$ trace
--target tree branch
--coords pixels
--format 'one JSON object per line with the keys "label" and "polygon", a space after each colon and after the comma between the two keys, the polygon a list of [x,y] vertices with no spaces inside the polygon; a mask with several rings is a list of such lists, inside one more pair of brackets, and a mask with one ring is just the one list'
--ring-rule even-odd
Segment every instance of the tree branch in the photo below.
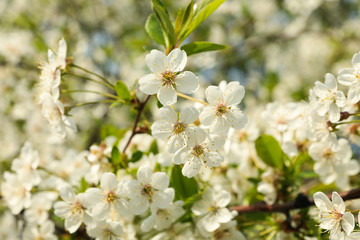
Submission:
{"label": "tree branch", "polygon": [[[285,203],[281,204],[277,204],[269,205],[263,202],[262,203],[258,203],[248,206],[235,206],[230,209],[236,211],[240,214],[243,213],[266,212],[284,212],[296,209],[306,208],[315,205],[313,198],[308,198],[305,194],[301,193],[299,193],[295,200],[292,202]],[[356,199],[360,198],[360,188],[356,188],[349,191],[339,192],[339,194],[343,199],[344,201],[349,200]],[[331,200],[331,194],[327,194],[327,195]]]}
{"label": "tree branch", "polygon": [[144,102],[140,103],[137,115],[135,121],[135,122],[132,129],[132,133],[122,152],[124,154],[126,150],[130,144],[133,137],[138,133],[137,130],[137,126],[140,120],[141,116],[146,104],[147,104],[148,100],[150,99],[151,95],[148,95]]}

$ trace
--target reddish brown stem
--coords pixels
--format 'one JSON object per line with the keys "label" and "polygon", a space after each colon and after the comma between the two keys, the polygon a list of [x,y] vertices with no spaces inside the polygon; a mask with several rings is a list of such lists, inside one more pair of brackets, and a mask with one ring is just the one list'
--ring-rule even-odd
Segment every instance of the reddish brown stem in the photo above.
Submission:
{"label": "reddish brown stem", "polygon": [[132,129],[132,133],[122,152],[124,154],[126,150],[130,144],[133,137],[138,133],[137,128],[139,122],[144,109],[146,104],[147,104],[148,100],[150,99],[151,95],[149,95],[145,100],[145,101],[139,104],[138,112],[136,117],[135,122]]}

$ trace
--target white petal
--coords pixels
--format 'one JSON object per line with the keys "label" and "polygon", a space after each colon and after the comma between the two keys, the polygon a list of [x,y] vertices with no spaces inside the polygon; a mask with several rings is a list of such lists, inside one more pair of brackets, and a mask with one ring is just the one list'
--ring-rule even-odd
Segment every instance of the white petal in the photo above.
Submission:
{"label": "white petal", "polygon": [[196,108],[192,106],[187,106],[189,107],[184,108],[181,112],[179,116],[180,123],[181,122],[185,124],[189,124],[192,123],[198,119],[199,113]]}
{"label": "white petal", "polygon": [[174,154],[173,161],[176,165],[183,164],[185,163],[189,156],[188,151],[189,153],[190,149],[189,147],[185,147],[179,150]]}
{"label": "white petal", "polygon": [[337,122],[338,120],[339,122],[340,116],[340,110],[338,106],[334,103],[333,102],[330,106],[329,113],[329,120],[333,123]]}
{"label": "white petal", "polygon": [[178,91],[183,93],[190,94],[196,92],[199,87],[199,81],[196,75],[193,73],[189,71],[185,71],[177,76],[175,80],[176,88]]}
{"label": "white petal", "polygon": [[146,184],[150,183],[153,172],[151,168],[147,166],[141,166],[138,170],[137,174],[137,178],[140,183]]}
{"label": "white petal", "polygon": [[206,89],[206,93],[205,91],[207,101],[211,104],[209,105],[215,105],[220,101],[222,100],[223,96],[223,95],[219,87],[214,86],[210,86]]}
{"label": "white petal", "polygon": [[113,191],[117,188],[118,182],[116,177],[113,173],[107,172],[101,176],[100,183],[102,189],[106,191]]}
{"label": "white petal", "polygon": [[336,105],[339,107],[344,107],[346,104],[346,99],[345,94],[341,91],[337,91],[336,94]]}
{"label": "white petal", "polygon": [[177,95],[175,89],[170,85],[163,85],[165,86],[161,86],[157,94],[158,100],[159,100],[161,104],[165,105],[169,105],[173,104],[177,102]]}
{"label": "white petal", "polygon": [[165,106],[160,109],[159,110],[159,114],[161,119],[167,121],[171,122],[172,123],[176,123],[178,119],[177,114],[174,109],[169,106]]}
{"label": "white petal", "polygon": [[95,219],[101,220],[105,219],[107,215],[108,215],[110,211],[110,207],[109,203],[108,203],[104,201],[97,203],[91,210],[93,211],[91,211]]}
{"label": "white petal", "polygon": [[234,107],[233,106],[231,110],[230,108],[228,115],[227,113],[227,121],[230,127],[237,128],[235,129],[240,129],[244,128],[247,123],[247,118],[245,114],[244,114],[238,109]]}
{"label": "white petal", "polygon": [[87,201],[88,201],[90,205],[94,205],[101,201],[103,201],[105,197],[103,191],[97,188],[88,188],[85,193],[87,197]]}
{"label": "white petal", "polygon": [[188,145],[189,147],[193,147],[204,142],[206,138],[206,133],[203,129],[199,128],[195,128],[197,129],[193,129],[189,134]]}
{"label": "white petal", "polygon": [[314,202],[315,204],[321,211],[326,212],[333,211],[334,209],[333,205],[329,199],[324,193],[320,192],[316,192],[313,197],[314,198]]}
{"label": "white petal", "polygon": [[186,140],[184,134],[175,134],[177,135],[172,135],[169,140],[167,146],[167,151],[170,153],[174,153],[185,146],[186,146]]}
{"label": "white petal", "polygon": [[217,194],[215,196],[216,204],[218,207],[222,207],[222,208],[227,206],[230,203],[231,197],[230,193],[224,190],[222,190]]}
{"label": "white petal", "polygon": [[151,132],[154,137],[162,139],[166,139],[171,136],[173,127],[171,122],[167,121],[159,120],[161,121],[156,121],[152,124],[151,128]]}
{"label": "white petal", "polygon": [[348,92],[348,98],[352,104],[357,104],[355,103],[359,102],[360,98],[360,87],[358,86],[356,87],[351,87]]}
{"label": "white petal", "polygon": [[355,220],[353,214],[349,212],[345,212],[343,216],[343,220],[342,218],[341,223],[342,228],[346,233],[348,235],[354,230],[355,224]]}
{"label": "white petal", "polygon": [[226,105],[235,105],[240,103],[243,98],[245,94],[245,92],[244,87],[239,84],[239,82],[230,82],[226,87],[223,96]]}
{"label": "white petal", "polygon": [[189,178],[191,178],[197,174],[200,170],[201,166],[201,162],[198,158],[194,157],[191,161],[187,161],[184,166],[182,170],[183,175]]}
{"label": "white petal", "polygon": [[187,60],[187,56],[185,51],[178,48],[176,48],[172,50],[166,58],[166,69],[169,71],[174,72],[178,72],[182,71],[185,67]]}
{"label": "white petal", "polygon": [[337,84],[336,79],[334,75],[330,73],[327,73],[325,76],[325,84],[327,88],[334,92],[335,91],[337,90]]}
{"label": "white petal", "polygon": [[72,186],[66,185],[64,185],[64,186],[60,188],[60,194],[61,198],[67,202],[70,202],[71,203],[75,201],[75,195],[74,190],[70,187]]}
{"label": "white petal", "polygon": [[218,211],[216,213],[216,217],[218,222],[222,223],[226,223],[230,221],[231,221],[232,217],[233,217],[230,211],[226,208],[220,208],[222,209],[218,209]]}
{"label": "white petal", "polygon": [[165,192],[156,192],[153,194],[153,198],[152,207],[154,207],[164,209],[168,208],[170,204],[173,199],[173,195]]}
{"label": "white petal", "polygon": [[164,190],[168,187],[169,183],[169,177],[163,172],[156,172],[152,175],[151,180],[151,184],[154,188],[159,190],[162,191]]}
{"label": "white petal", "polygon": [[332,195],[332,202],[334,206],[335,209],[339,212],[343,214],[345,211],[345,204],[343,200],[337,192],[333,192]]}
{"label": "white petal", "polygon": [[135,215],[139,215],[142,214],[148,209],[149,205],[149,201],[143,197],[139,197],[137,198],[131,199],[129,202],[129,208]]}
{"label": "white petal", "polygon": [[155,217],[152,215],[150,216],[143,221],[141,225],[141,231],[146,232],[150,231],[153,227],[154,229],[155,221]]}
{"label": "white petal", "polygon": [[164,53],[160,51],[156,50],[152,50],[149,54],[146,55],[146,62],[148,67],[152,73],[156,74],[160,74],[165,71],[166,71],[166,57]]}
{"label": "white petal", "polygon": [[80,217],[76,215],[71,215],[70,217],[65,219],[65,229],[66,229],[70,232],[68,233],[73,233],[77,231],[80,226],[82,222],[82,216]]}
{"label": "white petal", "polygon": [[360,64],[360,54],[359,53],[355,53],[353,56],[352,61],[352,65],[355,66],[359,64]]}
{"label": "white petal", "polygon": [[148,74],[139,79],[139,83],[140,87],[139,86],[140,91],[146,94],[151,95],[156,94],[159,90],[161,86],[161,81],[157,79],[155,75],[153,74]]}
{"label": "white petal", "polygon": [[211,232],[212,232],[219,228],[220,226],[220,225],[215,215],[211,214],[208,214],[200,220],[200,222],[206,230],[206,231]]}
{"label": "white petal", "polygon": [[208,106],[204,108],[200,114],[199,119],[201,123],[202,124],[206,126],[207,126],[211,125],[214,121],[215,117],[215,112],[213,108],[215,108],[212,106]]}

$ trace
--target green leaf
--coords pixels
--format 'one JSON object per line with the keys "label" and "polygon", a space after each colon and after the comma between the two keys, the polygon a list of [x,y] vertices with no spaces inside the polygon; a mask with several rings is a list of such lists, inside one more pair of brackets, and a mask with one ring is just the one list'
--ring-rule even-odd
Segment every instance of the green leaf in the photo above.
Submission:
{"label": "green leaf", "polygon": [[130,160],[131,162],[135,162],[139,161],[142,157],[143,156],[143,152],[142,152],[138,150],[139,151],[135,151],[132,155],[131,159]]}
{"label": "green leaf", "polygon": [[179,35],[179,39],[182,41],[195,29],[217,9],[225,0],[214,0],[212,1],[205,1],[201,3],[197,4],[197,9],[195,10],[194,17],[191,18],[191,21],[187,27],[183,29]]}
{"label": "green leaf", "polygon": [[157,142],[155,139],[151,144],[149,148],[148,154],[153,153],[155,155],[159,153]]}
{"label": "green leaf", "polygon": [[153,40],[162,45],[165,46],[165,40],[164,31],[163,33],[162,27],[158,19],[154,13],[153,13],[151,14],[150,14],[147,20],[145,25],[145,29],[148,34]]}
{"label": "green leaf", "polygon": [[122,103],[123,102],[113,102],[109,107],[110,109],[116,107],[120,105],[121,107]]}
{"label": "green leaf", "polygon": [[275,138],[269,135],[262,135],[257,138],[255,142],[255,146],[258,156],[268,165],[279,169],[282,168],[283,164],[283,157],[284,153],[283,153],[279,143],[278,142]]}
{"label": "green leaf", "polygon": [[129,92],[128,88],[125,83],[121,81],[117,81],[115,85],[115,90],[117,94],[121,99],[128,100],[130,99],[130,90]]}
{"label": "green leaf", "polygon": [[179,35],[180,32],[187,27],[193,16],[193,12],[194,6],[193,0],[191,0],[189,4],[187,5],[185,9],[181,10],[179,10],[176,21],[175,27],[175,31],[176,35]]}
{"label": "green leaf", "polygon": [[175,44],[176,38],[176,34],[168,13],[164,5],[158,0],[152,0],[153,7],[153,11],[154,11],[165,34],[165,47],[169,47]]}
{"label": "green leaf", "polygon": [[111,155],[111,162],[115,165],[119,165],[121,161],[121,154],[117,146],[115,146],[112,148]]}
{"label": "green leaf", "polygon": [[229,48],[229,47],[224,45],[212,43],[210,42],[194,42],[182,46],[181,49],[185,51],[186,52],[188,56],[194,54],[200,53],[203,52],[220,50]]}
{"label": "green leaf", "polygon": [[184,176],[182,174],[180,166],[176,165],[174,165],[172,169],[170,180],[171,182],[171,186],[174,188],[177,200],[178,199],[185,200],[193,195],[198,193],[198,185],[194,178],[188,178]]}

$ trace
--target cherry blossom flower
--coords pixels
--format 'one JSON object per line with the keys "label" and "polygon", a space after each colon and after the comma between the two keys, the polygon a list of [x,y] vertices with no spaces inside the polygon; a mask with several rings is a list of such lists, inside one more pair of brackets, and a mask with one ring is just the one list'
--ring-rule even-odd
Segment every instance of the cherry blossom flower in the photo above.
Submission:
{"label": "cherry blossom flower", "polygon": [[47,221],[39,225],[30,225],[25,228],[23,235],[23,239],[26,240],[42,239],[51,240],[56,240],[58,239],[56,235],[54,234],[55,232],[55,226],[53,222],[49,220],[47,220]]}
{"label": "cherry blossom flower", "polygon": [[338,74],[338,78],[337,79],[340,84],[347,86],[349,86],[348,94],[347,96],[350,101],[352,104],[356,104],[360,99],[360,53],[355,53],[352,59],[352,66],[347,68],[341,69]]}
{"label": "cherry blossom flower", "polygon": [[211,188],[207,188],[203,195],[202,194],[202,199],[198,201],[193,205],[191,209],[194,214],[200,218],[198,224],[202,226],[207,232],[212,232],[219,228],[221,223],[225,223],[230,222],[233,217],[232,213],[225,207],[230,203],[231,197],[230,193],[224,190],[218,192],[214,192]]}
{"label": "cherry blossom flower", "polygon": [[23,183],[24,186],[30,189],[31,188],[36,185],[40,183],[41,179],[39,174],[37,170],[37,168],[39,164],[39,158],[38,153],[37,151],[32,149],[32,146],[30,142],[26,142],[22,148],[21,151],[19,158],[16,158],[13,162],[11,168],[14,172],[16,172]]}
{"label": "cherry blossom flower", "polygon": [[144,93],[150,95],[156,94],[161,104],[166,105],[177,103],[177,91],[188,94],[194,93],[198,88],[198,78],[192,72],[188,71],[181,72],[185,67],[187,60],[187,56],[185,51],[178,48],[176,48],[170,52],[168,56],[157,50],[152,50],[146,57],[146,62],[148,67],[152,73],[144,76],[139,80],[140,87],[138,88]]}
{"label": "cherry blossom flower", "polygon": [[58,100],[59,95],[58,94],[52,95],[48,93],[43,93],[40,97],[41,102],[42,106],[42,114],[46,119],[49,123],[50,125],[60,136],[65,137],[67,132],[67,130],[76,131],[77,129],[75,123],[70,118],[65,115],[64,107],[62,103]]}
{"label": "cherry blossom flower", "polygon": [[329,73],[325,74],[325,84],[316,80],[314,90],[314,95],[316,96],[316,100],[314,104],[316,110],[319,115],[324,116],[327,112],[329,115],[329,119],[332,123],[339,121],[340,117],[340,108],[346,106],[346,98],[343,92],[338,90],[335,76]]}
{"label": "cherry blossom flower", "polygon": [[182,170],[182,174],[187,177],[190,178],[196,175],[203,168],[207,168],[218,167],[223,161],[223,156],[218,152],[223,142],[218,140],[213,141],[207,138],[204,130],[198,131],[190,136],[186,146],[178,150],[174,155],[173,162],[178,165],[181,164],[185,164]]}
{"label": "cherry blossom flower", "polygon": [[315,204],[320,210],[319,214],[320,228],[324,229],[330,232],[330,240],[339,240],[343,239],[353,231],[355,224],[354,216],[349,212],[345,212],[345,204],[343,200],[338,193],[334,192],[332,194],[332,201],[330,201],[328,197],[322,192],[318,192],[314,194],[314,200]]}
{"label": "cherry blossom flower", "polygon": [[123,233],[123,229],[121,223],[119,222],[108,222],[104,220],[97,222],[95,227],[87,228],[87,232],[89,236],[94,238],[97,240],[122,240],[121,234]]}
{"label": "cherry blossom flower", "polygon": [[166,106],[159,110],[159,113],[162,120],[155,121],[151,127],[153,136],[162,139],[167,140],[167,149],[169,153],[174,153],[178,150],[186,145],[188,136],[192,132],[198,131],[198,127],[188,125],[192,123],[197,119],[199,114],[195,107],[191,106],[184,108],[180,113],[178,117],[177,113],[170,107]]}
{"label": "cherry blossom flower", "polygon": [[149,207],[149,206],[164,209],[168,208],[173,199],[174,195],[174,189],[168,188],[169,182],[169,177],[163,172],[155,172],[154,174],[150,167],[146,166],[142,166],[138,169],[137,176],[137,180],[133,180],[129,181],[124,184],[124,193],[130,198],[129,203],[129,208],[134,214],[139,215],[145,212]]}
{"label": "cherry blossom flower", "polygon": [[89,206],[91,209],[91,213],[95,219],[99,220],[104,220],[110,214],[118,214],[126,216],[129,216],[128,208],[128,204],[122,192],[122,184],[117,182],[116,176],[112,173],[104,173],[101,178],[100,183],[101,189],[97,188],[90,188],[86,190],[86,199],[88,200]]}
{"label": "cherry blossom flower", "polygon": [[206,98],[210,105],[205,107],[200,114],[199,118],[201,123],[206,126],[210,126],[210,131],[215,132],[219,132],[225,135],[227,134],[229,127],[240,129],[246,125],[247,121],[246,115],[244,115],[236,105],[240,103],[244,96],[245,92],[244,88],[237,82],[231,82],[226,85],[224,89],[216,86],[209,86],[206,90]]}
{"label": "cherry blossom flower", "polygon": [[87,209],[89,205],[86,198],[86,193],[81,193],[76,196],[73,190],[69,185],[64,185],[60,190],[61,198],[65,201],[59,201],[54,204],[54,213],[61,218],[65,219],[65,227],[71,234],[78,230],[82,222],[89,223],[92,221]]}
{"label": "cherry blossom flower", "polygon": [[183,208],[183,201],[177,201],[175,202],[170,204],[169,208],[163,209],[155,207],[151,209],[151,215],[142,222],[141,226],[141,230],[145,232],[149,231],[153,228],[159,231],[166,229],[180,217],[185,213],[184,209]]}

